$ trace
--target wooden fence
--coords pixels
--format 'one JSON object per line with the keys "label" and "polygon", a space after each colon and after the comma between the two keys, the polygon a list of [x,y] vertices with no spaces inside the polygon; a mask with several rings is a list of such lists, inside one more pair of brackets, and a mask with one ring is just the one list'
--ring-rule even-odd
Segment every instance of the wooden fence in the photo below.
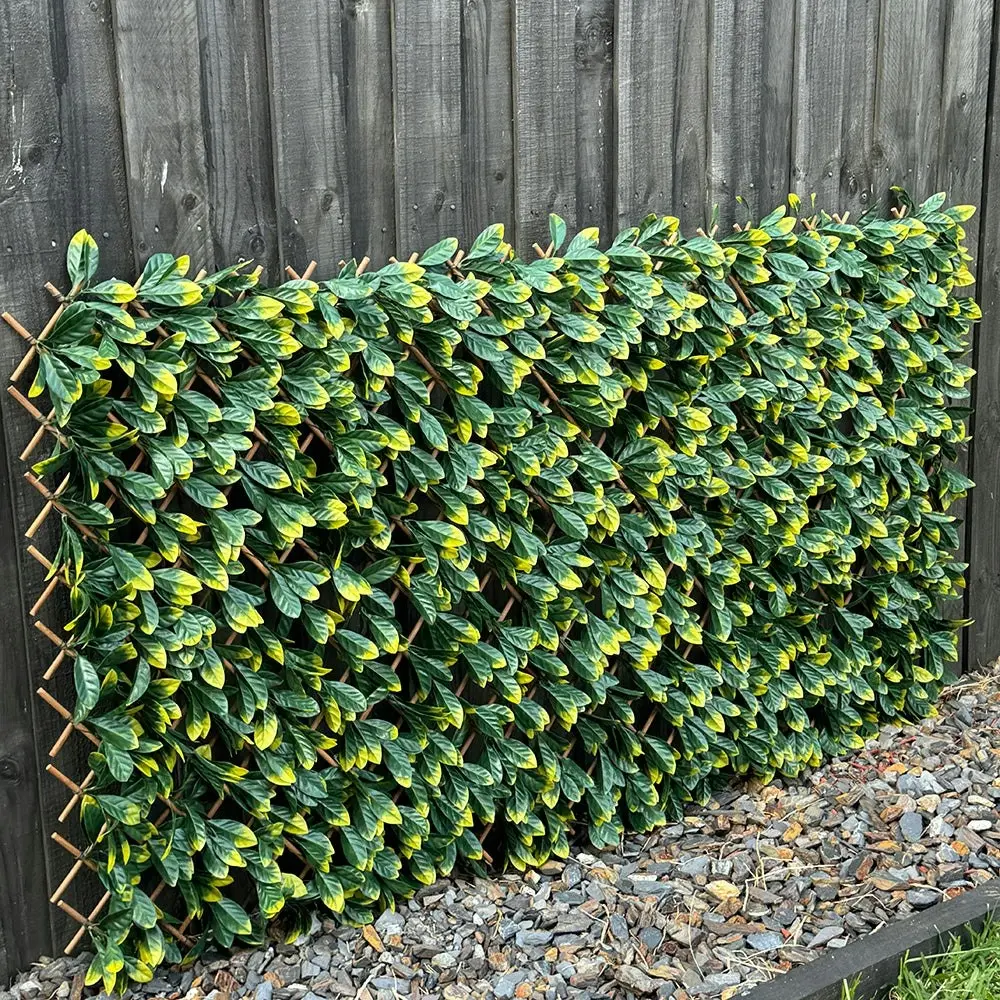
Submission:
{"label": "wooden fence", "polygon": [[[975,447],[967,461],[979,486],[968,508],[969,586],[963,610],[977,622],[966,634],[966,664],[975,665],[1000,655],[1000,346],[989,332],[1000,302],[1000,131],[991,127],[999,16],[990,0],[200,0],[0,0],[0,304],[33,329],[48,312],[42,281],[60,277],[65,242],[82,225],[96,235],[105,272],[127,277],[154,250],[189,251],[197,267],[253,256],[273,275],[316,258],[327,273],[341,257],[408,253],[453,233],[466,240],[492,221],[502,221],[521,250],[545,238],[547,213],[557,211],[573,226],[598,225],[606,235],[652,211],[676,213],[688,229],[706,225],[717,203],[722,224],[771,209],[791,190],[832,209],[862,212],[900,183],[918,199],[940,189],[984,209],[966,228],[981,264],[978,294],[986,316],[976,347]],[[45,836],[67,793],[42,772],[61,723],[32,695],[50,650],[24,614],[41,585],[41,569],[24,553],[23,534],[36,502],[25,491],[18,456],[30,432],[24,413],[2,400],[0,576],[7,600],[0,623],[0,978],[67,939],[63,920],[40,891],[58,883],[67,861]],[[22,347],[11,338],[0,343],[0,371],[12,370]]]}

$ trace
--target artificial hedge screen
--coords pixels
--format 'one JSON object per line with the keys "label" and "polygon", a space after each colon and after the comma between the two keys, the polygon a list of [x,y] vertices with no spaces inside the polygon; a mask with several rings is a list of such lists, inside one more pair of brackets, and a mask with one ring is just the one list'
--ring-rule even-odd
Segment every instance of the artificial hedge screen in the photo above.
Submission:
{"label": "artificial hedge screen", "polygon": [[74,717],[96,745],[80,811],[88,861],[111,896],[92,933],[96,954],[89,979],[112,989],[182,956],[191,917],[203,931],[195,947],[259,938],[263,921],[282,912],[285,929],[306,925],[316,903],[360,923],[422,883],[483,857],[482,834],[494,860],[524,867],[567,852],[574,829],[606,847],[628,830],[647,831],[707,796],[720,772],[786,776],[861,743],[883,719],[929,712],[961,624],[942,617],[938,603],[963,584],[951,503],[972,484],[951,465],[964,435],[965,345],[979,308],[956,290],[972,282],[961,223],[973,212],[936,196],[906,214],[849,223],[822,213],[796,219],[797,201],[721,238],[680,236],[676,218],[651,216],[601,250],[593,228],[568,240],[556,216],[548,255],[521,261],[493,225],[463,254],[447,239],[417,258],[359,274],[354,261],[328,281],[296,279],[266,290],[243,264],[190,280],[188,258],[155,254],[136,283],[97,279],[97,244],[81,231],[68,248],[69,292],[59,319],[38,348],[33,394],[46,392],[54,409],[51,455],[35,466],[63,519],[53,570],[69,588],[73,619],[65,624],[77,695]]}

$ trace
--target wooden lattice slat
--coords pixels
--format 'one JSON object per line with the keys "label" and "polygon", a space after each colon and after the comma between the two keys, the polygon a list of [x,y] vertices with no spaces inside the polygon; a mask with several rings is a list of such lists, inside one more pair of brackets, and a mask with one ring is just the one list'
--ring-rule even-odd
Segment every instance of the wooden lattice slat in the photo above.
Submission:
{"label": "wooden lattice slat", "polygon": [[[62,436],[52,423],[54,413],[45,414],[20,391],[17,384],[27,372],[36,353],[35,344],[50,333],[65,306],[60,302],[36,339],[9,313],[3,313],[2,318],[9,328],[28,343],[28,349],[10,377],[9,396],[39,425],[20,454],[21,461],[28,462],[48,432],[60,441]],[[72,721],[72,713],[42,684],[37,688],[36,695],[65,722],[57,739],[47,752],[50,761],[44,769],[71,793],[57,821],[64,825],[75,810],[84,791],[95,779],[92,771],[78,781],[64,773],[54,762],[62,753],[71,736],[76,732],[97,746],[100,740],[83,725]],[[66,896],[81,871],[94,868],[95,864],[59,830],[49,831],[50,837],[74,860],[51,894],[50,901],[80,926],[64,948],[67,954],[75,950],[91,923],[97,919],[110,900],[110,894],[106,892],[86,915],[67,901]],[[42,674],[43,682],[50,682],[64,662],[73,655],[60,637],[40,616],[62,581],[55,575],[44,587],[29,611],[36,629],[56,646],[56,654]],[[58,509],[58,494],[68,481],[64,479],[56,491],[50,491],[30,472],[25,472],[25,481],[40,494],[43,501],[37,514],[24,533],[30,543],[40,532],[53,510]],[[33,544],[28,544],[27,553],[48,571],[52,568],[51,560]]]}

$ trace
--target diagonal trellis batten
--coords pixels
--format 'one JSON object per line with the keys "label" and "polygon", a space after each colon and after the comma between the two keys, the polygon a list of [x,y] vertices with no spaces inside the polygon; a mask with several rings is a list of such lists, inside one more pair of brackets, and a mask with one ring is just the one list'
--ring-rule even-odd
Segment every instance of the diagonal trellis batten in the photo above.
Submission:
{"label": "diagonal trellis batten", "polygon": [[[67,954],[76,948],[90,922],[98,916],[108,900],[103,898],[89,916],[84,916],[67,902],[64,897],[83,867],[94,867],[94,862],[89,862],[80,850],[57,831],[51,831],[52,838],[76,860],[50,897],[50,902],[58,906],[81,926],[66,947]],[[34,626],[58,648],[58,652],[42,675],[44,680],[49,681],[68,655],[63,641],[38,616],[59,582],[56,577],[49,581],[29,612],[35,619]],[[57,758],[73,731],[81,733],[96,745],[100,741],[83,726],[72,722],[72,713],[43,687],[39,687],[36,694],[67,723],[57,740],[47,752],[51,759]],[[12,384],[7,388],[10,395],[40,426],[19,457],[27,461],[48,430],[53,432],[48,418],[42,413]],[[84,790],[93,779],[93,773],[89,774],[78,784],[64,774],[52,763],[45,769],[73,794],[57,818],[61,824],[67,820]],[[26,538],[33,539],[55,506],[53,496],[28,472],[25,479],[42,493],[45,503],[24,534]],[[12,382],[16,382],[23,374],[33,358],[35,338],[7,312],[2,317],[9,327],[32,345],[11,376]],[[50,560],[33,545],[28,545],[27,552],[48,570],[52,565]],[[50,331],[62,310],[61,305],[46,325],[39,340]]]}
{"label": "diagonal trellis batten", "polygon": [[[379,269],[341,262],[334,278],[315,280],[316,263],[269,290],[244,266],[187,278],[188,260],[155,254],[137,282],[96,281],[96,245],[80,232],[68,248],[70,287],[37,338],[10,315],[3,318],[28,347],[8,393],[38,425],[21,454],[40,509],[27,528],[28,554],[49,574],[29,612],[56,650],[37,693],[64,722],[46,768],[68,793],[59,823],[79,817],[79,833],[51,832],[70,858],[51,900],[80,925],[68,948],[90,935],[97,954],[90,973],[110,990],[201,943],[253,942],[272,917],[288,932],[306,926],[317,904],[357,924],[440,873],[502,859],[521,868],[564,852],[581,827],[597,846],[612,846],[626,829],[648,831],[709,793],[719,772],[790,773],[856,744],[884,718],[926,710],[954,644],[954,625],[938,616],[936,598],[960,581],[947,506],[967,485],[949,466],[965,432],[951,398],[970,375],[959,359],[975,306],[952,291],[969,281],[958,210],[930,201],[913,214],[854,225],[824,214],[796,221],[781,210],[726,237],[680,238],[675,219],[650,217],[602,250],[592,229],[569,240],[554,216],[551,246],[521,262],[494,226],[463,251],[451,240]],[[63,763],[71,739],[92,752],[80,774]],[[33,541],[58,518],[59,550],[45,553]],[[83,905],[74,893],[84,878],[104,891]],[[72,670],[76,703],[61,692],[60,671]],[[905,462],[911,488],[880,465]]]}

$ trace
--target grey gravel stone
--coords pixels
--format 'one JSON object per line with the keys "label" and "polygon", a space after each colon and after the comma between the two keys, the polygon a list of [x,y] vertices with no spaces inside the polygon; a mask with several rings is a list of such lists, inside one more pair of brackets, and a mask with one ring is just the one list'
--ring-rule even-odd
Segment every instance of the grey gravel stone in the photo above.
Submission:
{"label": "grey gravel stone", "polygon": [[727,972],[709,975],[701,982],[688,987],[688,993],[693,997],[706,997],[720,994],[726,987],[738,985],[742,981],[742,977],[737,972]]}
{"label": "grey gravel stone", "polygon": [[551,943],[554,935],[552,931],[518,931],[515,937],[516,944],[521,947],[543,947]]}
{"label": "grey gravel stone", "polygon": [[629,939],[630,933],[628,924],[624,917],[619,914],[615,914],[611,916],[609,923],[612,935],[619,941],[625,942]]}
{"label": "grey gravel stone", "polygon": [[659,984],[657,980],[649,976],[637,967],[629,965],[622,965],[615,970],[615,978],[628,989],[641,994],[646,994],[655,992]]}
{"label": "grey gravel stone", "polygon": [[659,947],[663,939],[662,932],[654,927],[648,927],[642,929],[639,934],[640,941],[648,950],[653,951]]}
{"label": "grey gravel stone", "polygon": [[502,941],[506,942],[515,937],[519,929],[518,924],[512,920],[504,918],[498,924],[497,931]]}
{"label": "grey gravel stone", "polygon": [[607,968],[607,963],[603,958],[597,957],[576,962],[576,970],[569,980],[570,986],[578,988],[588,986],[597,982]]}
{"label": "grey gravel stone", "polygon": [[397,911],[386,910],[375,920],[375,928],[382,937],[397,934],[401,934],[405,926],[405,919],[402,914]]}
{"label": "grey gravel stone", "polygon": [[679,874],[692,877],[706,874],[708,870],[710,862],[710,858],[703,855],[686,859],[679,864],[677,870]]}
{"label": "grey gravel stone", "polygon": [[904,839],[910,842],[919,842],[923,833],[924,825],[922,817],[916,812],[909,811],[904,813],[900,816],[899,823],[900,832]]}
{"label": "grey gravel stone", "polygon": [[641,879],[632,878],[631,881],[633,893],[638,896],[652,896],[661,897],[672,894],[674,890],[669,883],[655,880]]}
{"label": "grey gravel stone", "polygon": [[746,941],[755,951],[766,951],[775,950],[781,947],[784,943],[784,939],[781,934],[774,932],[767,932],[763,933],[756,933],[747,935]]}
{"label": "grey gravel stone", "polygon": [[808,946],[811,950],[817,948],[840,936],[843,932],[843,927],[834,925],[821,928],[808,943]]}
{"label": "grey gravel stone", "polygon": [[502,1000],[508,1000],[513,997],[517,986],[528,978],[527,973],[520,971],[516,971],[507,973],[501,976],[493,986],[493,991],[496,997]]}
{"label": "grey gravel stone", "polygon": [[920,888],[909,890],[906,894],[906,899],[915,909],[924,909],[935,904],[940,901],[942,897],[940,891],[932,888]]}

